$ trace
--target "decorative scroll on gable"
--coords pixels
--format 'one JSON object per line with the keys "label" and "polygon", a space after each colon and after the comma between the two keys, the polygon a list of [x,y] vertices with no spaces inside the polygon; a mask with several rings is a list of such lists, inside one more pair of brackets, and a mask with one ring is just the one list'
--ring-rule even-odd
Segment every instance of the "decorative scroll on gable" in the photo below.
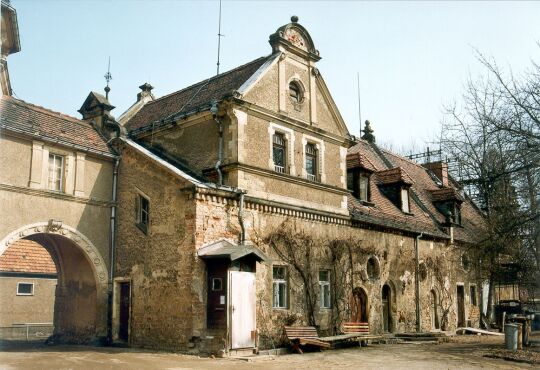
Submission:
{"label": "decorative scroll on gable", "polygon": [[291,16],[291,22],[279,28],[274,34],[270,35],[269,41],[273,49],[273,52],[282,51],[288,51],[314,61],[320,60],[319,52],[315,47],[310,35],[304,27],[298,23],[298,16]]}

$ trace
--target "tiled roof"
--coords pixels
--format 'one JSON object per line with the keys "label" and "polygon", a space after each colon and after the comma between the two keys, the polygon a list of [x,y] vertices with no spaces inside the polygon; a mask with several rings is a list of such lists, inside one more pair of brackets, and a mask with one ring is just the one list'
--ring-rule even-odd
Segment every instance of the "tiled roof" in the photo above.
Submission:
{"label": "tiled roof", "polygon": [[134,115],[125,125],[128,131],[131,131],[145,127],[178,114],[189,112],[209,103],[214,100],[219,100],[231,94],[242,86],[270,57],[262,57],[229,71],[205,80],[178,91],[149,102]]}
{"label": "tiled roof", "polygon": [[412,179],[403,168],[399,167],[386,170],[377,172],[376,176],[380,184],[387,184],[402,183],[410,185],[414,183]]}
{"label": "tiled roof", "polygon": [[55,265],[51,257],[45,248],[39,244],[33,241],[24,239],[20,239],[13,243],[0,257],[0,272],[23,272],[30,273],[53,274],[57,273]]}
{"label": "tiled roof", "polygon": [[361,168],[367,170],[371,172],[375,172],[378,170],[375,166],[369,159],[366,155],[365,155],[358,152],[356,153],[348,154],[346,158],[347,165],[347,169],[354,168]]}
{"label": "tiled roof", "polygon": [[9,96],[3,95],[0,100],[0,107],[1,115],[0,128],[17,132],[59,143],[68,146],[72,145],[108,154],[112,153],[105,140],[90,124],[79,119],[40,107]]}
{"label": "tiled roof", "polygon": [[[382,149],[364,140],[360,140],[357,144],[350,148],[348,158],[352,154],[359,153],[367,158],[377,168],[376,181],[370,181],[370,204],[360,202],[351,195],[349,199],[349,209],[354,220],[361,222],[394,228],[402,230],[427,233],[433,236],[449,238],[448,234],[444,233],[442,225],[445,221],[445,217],[437,209],[433,203],[441,197],[454,196],[459,196],[455,188],[440,188],[425,168],[414,162]],[[470,200],[460,197],[463,201],[461,208],[462,222],[461,227],[454,227],[454,236],[456,240],[471,242],[477,241],[484,223],[483,216]],[[411,182],[410,211],[412,215],[405,214],[384,195],[378,185],[381,180],[381,173],[384,181],[393,181],[399,177]]]}
{"label": "tiled roof", "polygon": [[460,195],[456,189],[449,187],[444,187],[439,189],[433,190],[431,190],[431,193],[433,201],[438,201],[453,200],[462,201],[464,200],[462,196]]}

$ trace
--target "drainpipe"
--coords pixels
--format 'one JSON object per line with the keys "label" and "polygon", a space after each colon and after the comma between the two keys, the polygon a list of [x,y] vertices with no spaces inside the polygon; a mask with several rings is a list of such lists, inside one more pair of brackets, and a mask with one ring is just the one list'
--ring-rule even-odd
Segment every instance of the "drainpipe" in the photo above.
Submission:
{"label": "drainpipe", "polygon": [[415,302],[416,324],[416,332],[421,332],[420,315],[420,301],[419,278],[419,239],[423,237],[423,232],[416,236],[415,241]]}
{"label": "drainpipe", "polygon": [[244,245],[245,244],[246,236],[245,228],[244,215],[244,199],[245,191],[243,190],[238,190],[239,198],[239,205],[238,218],[241,229],[240,238],[240,245]]}
{"label": "drainpipe", "polygon": [[112,344],[113,338],[112,331],[113,301],[113,288],[114,276],[115,254],[116,214],[117,208],[116,204],[117,200],[117,187],[118,171],[120,160],[120,156],[115,159],[113,174],[112,195],[112,203],[110,221],[110,240],[109,244],[110,248],[110,266],[108,288],[108,307],[107,330],[107,340],[109,344]]}
{"label": "drainpipe", "polygon": [[212,104],[210,111],[212,114],[214,120],[218,125],[219,132],[218,151],[218,160],[214,167],[218,174],[218,185],[223,185],[223,178],[220,166],[221,166],[223,159],[223,126],[221,121],[218,116],[218,104],[215,100]]}

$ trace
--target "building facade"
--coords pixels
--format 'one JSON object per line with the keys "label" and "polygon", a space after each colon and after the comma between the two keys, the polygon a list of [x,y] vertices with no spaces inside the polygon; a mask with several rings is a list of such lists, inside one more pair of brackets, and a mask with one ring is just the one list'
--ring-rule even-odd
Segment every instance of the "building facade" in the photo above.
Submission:
{"label": "building facade", "polygon": [[270,36],[271,54],[158,99],[154,97],[150,83],[142,84],[136,102],[115,121],[108,98],[92,91],[80,109],[81,120],[26,103],[5,92],[0,100],[2,109],[0,175],[0,200],[12,217],[0,222],[0,255],[19,239],[36,241],[48,250],[59,271],[54,317],[57,338],[84,343],[103,336],[138,347],[178,350],[195,353],[220,353],[247,348],[267,348],[283,343],[283,325],[316,325],[321,334],[336,334],[344,321],[369,322],[372,333],[451,330],[458,326],[479,325],[478,293],[474,262],[467,256],[483,223],[482,215],[450,179],[444,163],[417,164],[379,148],[368,123],[360,140],[350,134],[316,64],[321,57],[307,30],[294,17]]}

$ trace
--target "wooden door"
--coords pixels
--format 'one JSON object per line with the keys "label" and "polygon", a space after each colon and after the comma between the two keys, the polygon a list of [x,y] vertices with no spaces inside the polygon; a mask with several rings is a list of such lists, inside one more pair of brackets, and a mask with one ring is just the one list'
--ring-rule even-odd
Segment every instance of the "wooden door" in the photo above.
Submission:
{"label": "wooden door", "polygon": [[209,261],[207,265],[208,267],[208,280],[207,321],[207,327],[210,329],[217,329],[225,331],[227,326],[227,273],[229,265],[229,262],[225,260],[216,260],[214,261]]}
{"label": "wooden door", "polygon": [[120,291],[119,314],[119,339],[127,342],[129,338],[129,332],[130,310],[130,282],[121,282],[120,285]]}
{"label": "wooden door", "polygon": [[438,309],[438,305],[436,292],[433,289],[430,293],[431,301],[431,328],[434,329],[439,329]]}
{"label": "wooden door", "polygon": [[230,295],[231,303],[230,307],[231,313],[231,349],[248,348],[253,348],[255,345],[256,319],[255,273],[236,271],[230,271]]}
{"label": "wooden door", "polygon": [[457,303],[458,323],[458,327],[464,327],[465,325],[465,317],[464,296],[464,286],[459,285],[458,287],[457,285]]}
{"label": "wooden door", "polygon": [[350,320],[352,322],[368,322],[367,300],[367,296],[362,288],[355,288],[352,293],[350,305],[351,309],[351,313]]}
{"label": "wooden door", "polygon": [[382,306],[383,324],[383,328],[384,332],[391,332],[392,327],[391,322],[392,324],[391,309],[391,291],[389,285],[384,285],[382,291]]}

